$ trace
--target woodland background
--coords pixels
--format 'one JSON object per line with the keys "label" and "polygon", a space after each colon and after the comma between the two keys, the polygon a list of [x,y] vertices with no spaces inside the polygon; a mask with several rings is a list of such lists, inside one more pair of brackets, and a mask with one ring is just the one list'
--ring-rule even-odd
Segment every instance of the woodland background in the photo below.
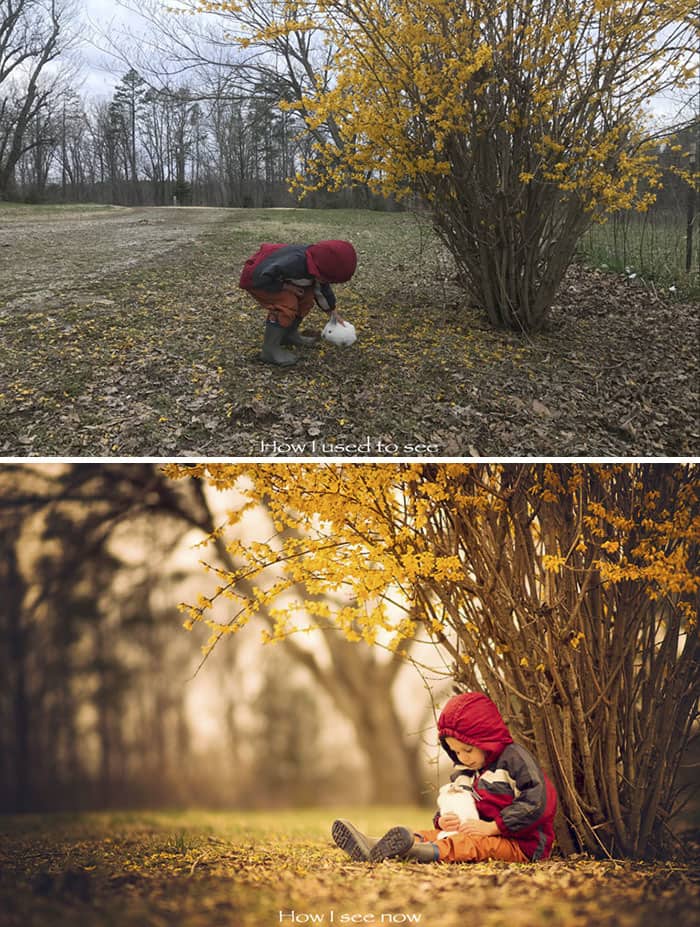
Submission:
{"label": "woodland background", "polygon": [[[230,10],[205,13],[203,4],[183,1],[172,8],[153,0],[136,5],[125,0],[110,9],[95,4],[82,7],[73,0],[4,0],[0,22],[0,84],[4,101],[0,118],[0,198],[35,203],[95,203],[134,206],[190,205],[236,207],[299,206],[299,196],[290,192],[289,178],[310,175],[319,132],[306,133],[299,113],[284,107],[327,79],[333,50],[324,52],[317,35],[302,33],[279,34],[269,27],[269,38],[255,43],[252,50],[236,44],[232,37],[263,31],[283,12],[272,3],[233,4]],[[695,293],[698,262],[697,193],[677,173],[698,163],[698,94],[689,87],[659,99],[657,154],[663,167],[662,186],[652,207],[642,215],[626,208],[613,213],[607,226],[595,225],[580,243],[580,253],[598,266],[639,276],[656,285]],[[419,196],[402,202],[371,192],[365,183],[336,192],[313,191],[302,200],[305,207],[355,207],[391,210],[420,206]],[[114,89],[95,91],[97,67],[112,72]],[[26,55],[17,56],[16,45],[26,47]],[[671,140],[670,126],[679,129]]]}
{"label": "woodland background", "polygon": [[[4,812],[164,806],[266,807],[370,800],[431,805],[437,750],[426,745],[433,723],[430,699],[419,677],[394,660],[381,671],[372,649],[348,644],[322,659],[321,676],[310,677],[305,647],[262,648],[255,628],[213,654],[196,680],[192,678],[201,658],[194,640],[182,630],[178,604],[201,585],[200,553],[191,548],[222,519],[221,502],[197,482],[172,483],[155,464],[106,464],[4,465],[0,473],[0,522],[4,555],[0,578],[5,607],[0,654],[4,682],[0,691],[0,808]],[[352,684],[357,705],[343,716],[333,704],[343,686]],[[401,688],[393,687],[402,668]],[[363,723],[372,712],[371,730]]]}

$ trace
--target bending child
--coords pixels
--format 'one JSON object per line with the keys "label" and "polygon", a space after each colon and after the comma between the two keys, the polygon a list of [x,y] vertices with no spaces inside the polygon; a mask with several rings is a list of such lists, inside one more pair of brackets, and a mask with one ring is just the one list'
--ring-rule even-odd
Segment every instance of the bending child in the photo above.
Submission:
{"label": "bending child", "polygon": [[326,240],[310,245],[278,244],[266,243],[245,263],[239,282],[240,287],[250,293],[267,312],[262,358],[266,362],[284,366],[295,364],[299,358],[285,346],[312,346],[316,340],[300,335],[298,331],[300,322],[308,313],[315,302],[329,314],[335,310],[336,300],[330,284],[347,282],[355,272],[358,259],[352,243],[342,240]]}
{"label": "bending child", "polygon": [[[355,860],[376,861],[395,857],[412,859],[422,862],[456,862],[495,859],[519,862],[547,859],[550,854],[554,838],[553,823],[557,801],[555,789],[532,755],[523,747],[515,744],[495,704],[483,693],[469,692],[450,698],[438,719],[439,741],[456,766],[450,780],[470,789],[476,803],[479,819],[462,820],[453,812],[435,814],[433,829],[415,831],[399,826],[392,828],[380,838],[367,837],[347,820],[336,820],[331,828],[334,842]],[[443,837],[440,831],[453,833]]]}

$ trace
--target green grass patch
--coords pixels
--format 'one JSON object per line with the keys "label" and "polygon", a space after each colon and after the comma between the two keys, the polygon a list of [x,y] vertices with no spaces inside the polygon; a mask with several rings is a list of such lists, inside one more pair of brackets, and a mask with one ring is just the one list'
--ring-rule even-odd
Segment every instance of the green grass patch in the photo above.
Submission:
{"label": "green grass patch", "polygon": [[676,287],[674,298],[697,299],[700,295],[700,223],[696,222],[693,244],[693,259],[690,273],[686,269],[686,219],[680,212],[652,211],[645,213],[629,212],[612,215],[606,223],[594,225],[584,236],[579,245],[579,252],[587,262],[594,266],[616,273],[636,274],[639,282],[669,295],[669,287]]}

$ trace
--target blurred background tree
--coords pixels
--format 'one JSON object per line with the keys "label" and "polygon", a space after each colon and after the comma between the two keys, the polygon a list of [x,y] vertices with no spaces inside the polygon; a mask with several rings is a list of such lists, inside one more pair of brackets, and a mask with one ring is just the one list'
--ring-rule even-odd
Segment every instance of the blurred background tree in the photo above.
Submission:
{"label": "blurred background tree", "polygon": [[[380,661],[371,647],[361,651],[334,632],[306,647],[294,640],[261,658],[257,632],[232,640],[197,674],[199,659],[181,629],[177,602],[190,594],[200,578],[195,545],[225,517],[202,482],[173,483],[153,464],[20,464],[0,467],[0,591],[5,602],[0,627],[0,811],[164,805],[259,806],[303,801],[420,800],[428,779],[418,737],[405,735],[407,715],[397,711],[392,690],[404,661]],[[375,756],[382,741],[400,774],[390,778]],[[431,709],[423,686],[411,701],[420,715]],[[223,566],[234,567],[233,559],[222,545]],[[271,630],[275,620],[262,609],[261,617]]]}

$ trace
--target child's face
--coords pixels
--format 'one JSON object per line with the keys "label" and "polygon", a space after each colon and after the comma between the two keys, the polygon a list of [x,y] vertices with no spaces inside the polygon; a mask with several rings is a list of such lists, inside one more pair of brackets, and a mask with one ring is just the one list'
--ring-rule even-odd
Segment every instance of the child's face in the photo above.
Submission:
{"label": "child's face", "polygon": [[460,763],[468,768],[476,770],[480,769],[485,765],[486,753],[477,747],[460,741],[452,737],[447,737],[446,742],[449,747],[456,755]]}

